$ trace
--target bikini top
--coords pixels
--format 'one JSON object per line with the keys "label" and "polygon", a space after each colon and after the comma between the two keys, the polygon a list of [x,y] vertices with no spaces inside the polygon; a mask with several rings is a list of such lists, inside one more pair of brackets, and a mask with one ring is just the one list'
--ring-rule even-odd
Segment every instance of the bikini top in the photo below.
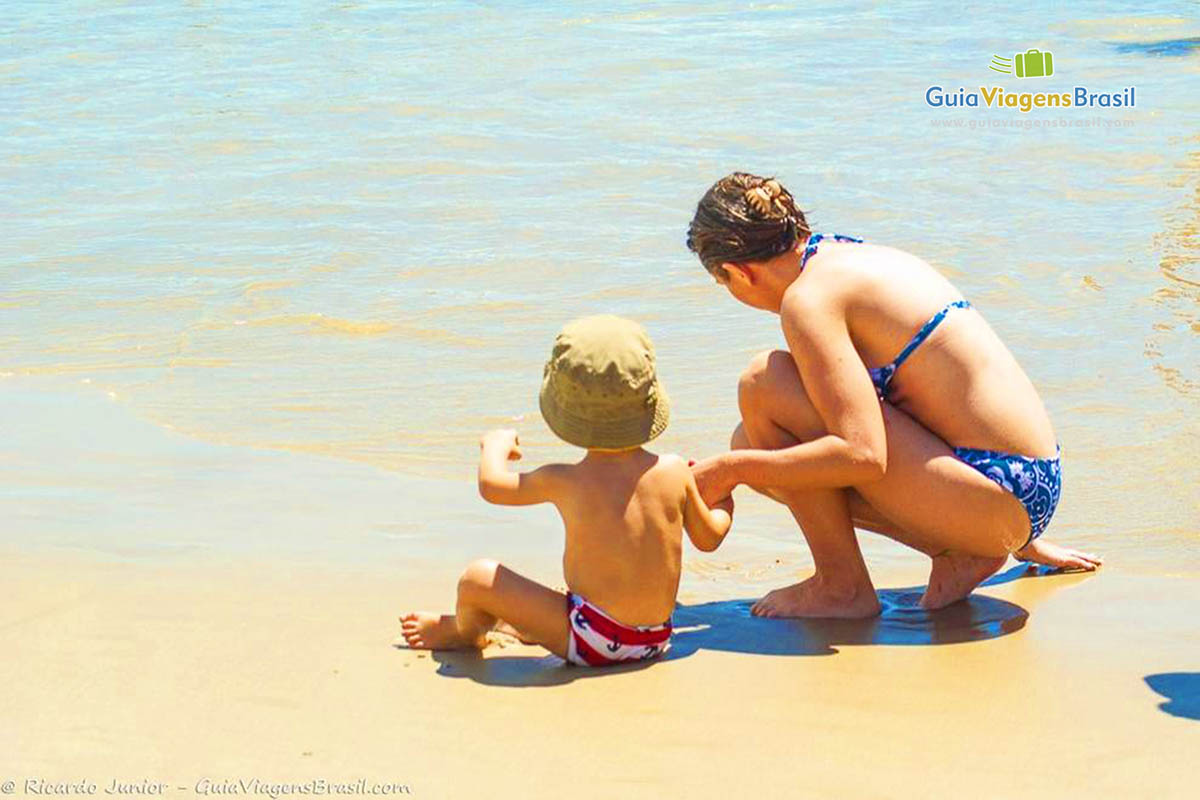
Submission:
{"label": "bikini top", "polygon": [[821,233],[814,233],[810,235],[808,242],[801,259],[800,270],[802,271],[807,262],[812,255],[816,253],[819,243],[830,237],[833,241],[840,242],[864,243],[864,239],[834,233],[828,236]]}
{"label": "bikini top", "polygon": [[[876,390],[877,396],[882,400],[887,398],[891,381],[897,369],[932,333],[953,308],[968,308],[972,306],[966,299],[950,302],[929,319],[917,332],[899,354],[891,363],[875,368],[868,368],[868,372]],[[820,242],[828,238],[840,242],[863,243],[864,239],[836,234],[829,236],[815,232],[810,237],[801,260],[801,272],[811,256],[816,253]]]}

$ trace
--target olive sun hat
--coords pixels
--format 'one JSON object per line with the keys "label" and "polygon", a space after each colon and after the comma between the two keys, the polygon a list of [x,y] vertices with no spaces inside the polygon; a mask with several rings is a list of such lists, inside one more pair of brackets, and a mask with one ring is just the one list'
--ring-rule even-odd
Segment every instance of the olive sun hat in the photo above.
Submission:
{"label": "olive sun hat", "polygon": [[552,431],[564,441],[580,447],[602,449],[628,449],[644,444],[658,436],[666,428],[669,417],[669,400],[656,374],[654,347],[645,330],[633,321],[613,315],[597,315],[578,319],[566,324],[556,338],[551,355],[545,366],[540,396],[541,413]]}

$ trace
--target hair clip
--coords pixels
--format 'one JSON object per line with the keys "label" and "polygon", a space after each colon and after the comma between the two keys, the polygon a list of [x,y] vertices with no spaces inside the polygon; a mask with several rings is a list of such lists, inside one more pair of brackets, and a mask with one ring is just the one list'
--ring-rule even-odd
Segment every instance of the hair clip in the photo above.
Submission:
{"label": "hair clip", "polygon": [[785,191],[775,178],[765,180],[760,186],[745,191],[744,196],[748,205],[762,216],[771,219],[773,210],[781,217],[788,218],[790,213],[784,198]]}
{"label": "hair clip", "polygon": [[745,190],[744,197],[748,205],[759,214],[763,216],[768,216],[773,204],[773,197],[770,191],[761,186]]}

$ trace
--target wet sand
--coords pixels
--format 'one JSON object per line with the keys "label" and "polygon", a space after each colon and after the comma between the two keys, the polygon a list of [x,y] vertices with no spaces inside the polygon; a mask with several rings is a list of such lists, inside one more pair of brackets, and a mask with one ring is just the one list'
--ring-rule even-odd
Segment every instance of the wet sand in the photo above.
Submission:
{"label": "wet sand", "polygon": [[[162,780],[192,795],[199,780],[396,781],[417,797],[490,796],[559,797],[767,796],[1192,797],[1200,727],[1196,712],[1198,638],[1194,621],[1200,588],[1194,576],[1145,578],[1108,567],[1099,575],[1023,577],[988,586],[970,602],[934,615],[893,607],[874,623],[812,623],[752,620],[743,603],[684,596],[673,658],[645,668],[613,672],[572,669],[536,648],[500,642],[479,655],[418,653],[392,647],[396,612],[409,607],[445,607],[452,577],[402,569],[292,567],[246,561],[192,565],[103,561],[70,554],[5,555],[6,602],[0,610],[0,682],[4,684],[0,777],[58,780]],[[1174,714],[1146,681],[1176,692]]]}
{"label": "wet sand", "polygon": [[536,797],[790,796],[1185,797],[1194,791],[1194,756],[1200,743],[1200,638],[1195,625],[1200,583],[1188,557],[1151,572],[1114,541],[1107,566],[1096,575],[1041,575],[1012,564],[968,601],[931,615],[915,607],[926,562],[875,536],[861,537],[887,611],[867,622],[798,622],[751,619],[749,601],[808,570],[805,549],[780,535],[781,513],[759,515],[748,493],[729,541],[713,555],[687,550],[674,647],[667,661],[623,672],[568,668],[539,649],[502,641],[479,655],[419,653],[396,648],[397,614],[410,609],[449,610],[457,574],[470,557],[493,556],[544,582],[560,583],[561,531],[552,509],[496,509],[478,500],[471,480],[438,481],[327,458],[203,443],[140,420],[114,398],[51,379],[9,381],[0,397],[0,417],[20,421],[0,444],[0,510],[8,534],[0,548],[5,603],[0,604],[0,779],[60,781],[164,781],[179,796],[244,782],[396,782],[418,797],[481,795]]}
{"label": "wet sand", "polygon": [[1158,797],[1190,796],[1200,735],[1200,639],[1195,624],[1200,582],[1187,560],[1154,572],[1122,565],[1121,550],[1098,575],[1043,575],[1012,564],[968,601],[931,615],[916,608],[925,561],[875,537],[862,538],[887,610],[879,620],[856,622],[761,621],[747,615],[750,600],[808,569],[802,546],[757,537],[750,522],[713,555],[687,550],[674,647],[667,661],[632,670],[588,671],[568,667],[543,651],[502,640],[480,655],[416,653],[393,646],[402,610],[451,608],[455,577],[471,556],[494,556],[544,582],[558,584],[561,535],[552,510],[488,508],[467,482],[434,481],[326,458],[200,443],[139,420],[114,399],[40,381],[10,382],[0,401],[4,418],[21,420],[0,449],[0,510],[11,534],[0,551],[5,601],[0,607],[0,719],[0,780],[166,782],[180,797],[230,782],[397,782],[421,798],[482,794],[529,797],[797,796]]}

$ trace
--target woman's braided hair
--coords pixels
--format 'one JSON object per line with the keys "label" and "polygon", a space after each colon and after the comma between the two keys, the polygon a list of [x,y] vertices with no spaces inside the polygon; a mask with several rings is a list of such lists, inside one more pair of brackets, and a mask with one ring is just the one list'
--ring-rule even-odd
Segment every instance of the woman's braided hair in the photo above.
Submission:
{"label": "woman's braided hair", "polygon": [[796,207],[793,197],[777,180],[737,171],[716,182],[701,199],[688,230],[687,247],[696,253],[707,270],[718,277],[727,277],[721,264],[727,262],[740,263],[765,260],[792,249],[798,240],[808,237],[811,232],[803,212]]}

